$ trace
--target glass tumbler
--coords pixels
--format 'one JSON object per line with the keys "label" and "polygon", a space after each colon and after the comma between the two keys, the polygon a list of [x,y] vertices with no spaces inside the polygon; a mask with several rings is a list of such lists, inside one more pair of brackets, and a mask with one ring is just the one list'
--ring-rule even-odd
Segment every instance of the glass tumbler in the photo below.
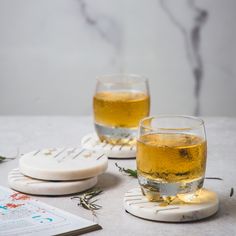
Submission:
{"label": "glass tumbler", "polygon": [[136,159],[138,179],[143,193],[151,201],[155,201],[162,200],[166,197],[171,197],[180,194],[194,193],[203,186],[206,165],[207,153],[207,146],[204,122],[198,118],[189,116],[167,115],[160,116],[143,118],[140,123],[137,144],[137,155]]}
{"label": "glass tumbler", "polygon": [[137,75],[127,74],[122,74],[120,75],[115,75],[101,76],[97,78],[96,90],[93,99],[93,106],[95,129],[101,141],[105,141],[112,144],[125,145],[133,145],[136,141],[138,125],[141,119],[149,115],[150,105],[150,101],[148,81],[145,77]]}

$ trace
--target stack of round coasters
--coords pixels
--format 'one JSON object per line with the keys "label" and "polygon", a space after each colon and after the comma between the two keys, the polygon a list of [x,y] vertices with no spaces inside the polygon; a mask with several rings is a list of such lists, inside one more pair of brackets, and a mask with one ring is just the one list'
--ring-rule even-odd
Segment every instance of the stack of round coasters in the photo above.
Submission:
{"label": "stack of round coasters", "polygon": [[31,152],[23,155],[19,161],[19,169],[15,169],[8,173],[8,182],[11,188],[18,191],[30,194],[43,195],[63,195],[81,192],[93,187],[97,182],[97,176],[105,172],[108,165],[108,160],[106,155],[97,151],[92,151],[81,148],[59,148],[55,149],[47,149]]}
{"label": "stack of round coasters", "polygon": [[106,142],[101,142],[99,138],[96,134],[97,133],[92,133],[87,135],[82,138],[81,143],[82,147],[87,149],[90,150],[97,151],[101,151],[105,153],[110,158],[116,158],[120,159],[131,158],[135,158],[136,156],[136,145],[129,145],[131,146],[125,145],[113,145]]}
{"label": "stack of round coasters", "polygon": [[184,222],[195,221],[203,219],[209,217],[213,215],[218,211],[219,205],[219,201],[218,197],[216,193],[207,189],[201,189],[198,193],[197,197],[193,201],[189,202],[185,202],[181,201],[177,203],[164,206],[158,202],[152,202],[148,201],[146,197],[144,197],[140,188],[135,188],[130,190],[125,194],[124,199],[124,206],[125,210],[135,216],[141,218],[155,221],[168,222]]}

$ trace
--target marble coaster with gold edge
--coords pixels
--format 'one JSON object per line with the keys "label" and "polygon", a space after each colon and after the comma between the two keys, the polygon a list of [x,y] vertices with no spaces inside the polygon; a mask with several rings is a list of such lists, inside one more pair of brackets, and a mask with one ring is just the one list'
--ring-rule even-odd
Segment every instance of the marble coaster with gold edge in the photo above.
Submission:
{"label": "marble coaster with gold edge", "polygon": [[101,151],[105,153],[108,157],[109,158],[115,158],[122,159],[131,158],[135,158],[136,156],[136,147],[135,143],[134,145],[127,146],[129,145],[116,145],[110,144],[104,141],[105,142],[101,142],[99,138],[96,134],[97,133],[92,133],[83,137],[81,141],[81,145],[85,148],[89,150]]}
{"label": "marble coaster with gold edge", "polygon": [[88,179],[81,180],[67,181],[50,181],[40,180],[29,177],[26,176],[21,173],[18,168],[11,170],[8,175],[8,183],[11,188],[17,191],[28,194],[36,195],[40,195],[55,196],[72,194],[81,192],[91,188],[95,186],[97,182],[97,177],[93,177]]}
{"label": "marble coaster with gold edge", "polygon": [[56,180],[60,181],[77,180],[94,177],[99,175],[105,172],[108,166],[108,160],[106,155],[102,152],[89,150],[82,148],[57,148],[53,149],[47,149],[39,150],[24,154],[19,160],[19,169],[21,173],[27,176],[38,179],[47,180]]}
{"label": "marble coaster with gold edge", "polygon": [[219,200],[217,194],[214,192],[204,188],[198,191],[197,197],[195,197],[192,201],[187,203],[182,200],[165,205],[159,202],[152,202],[148,201],[146,197],[142,193],[140,188],[135,188],[126,192],[124,198],[124,207],[126,211],[137,217],[150,220],[164,222],[188,222],[200,220],[211,216],[216,213],[219,207]]}

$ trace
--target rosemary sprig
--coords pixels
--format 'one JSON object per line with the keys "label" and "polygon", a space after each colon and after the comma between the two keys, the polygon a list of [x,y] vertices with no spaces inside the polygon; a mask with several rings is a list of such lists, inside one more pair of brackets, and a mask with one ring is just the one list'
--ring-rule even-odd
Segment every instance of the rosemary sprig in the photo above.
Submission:
{"label": "rosemary sprig", "polygon": [[121,167],[116,163],[115,164],[117,168],[118,168],[120,172],[125,173],[129,176],[136,178],[137,178],[137,170],[133,170],[128,168],[128,169]]}
{"label": "rosemary sprig", "polygon": [[[117,166],[120,172],[128,174],[128,176],[133,176],[131,177],[137,178],[137,170],[133,170],[128,168],[128,169],[125,168],[120,166],[116,163],[115,162],[116,168]],[[222,178],[218,177],[205,177],[205,179],[219,180],[223,180]]]}
{"label": "rosemary sprig", "polygon": [[0,156],[0,163],[1,163],[11,160],[15,159],[17,157],[6,157]]}
{"label": "rosemary sprig", "polygon": [[93,189],[91,190],[86,192],[81,196],[77,196],[70,198],[73,199],[79,199],[78,207],[79,205],[86,209],[91,211],[94,216],[96,216],[96,215],[95,211],[101,209],[99,208],[103,207],[97,204],[96,203],[98,199],[92,200],[95,197],[103,192],[101,189]]}

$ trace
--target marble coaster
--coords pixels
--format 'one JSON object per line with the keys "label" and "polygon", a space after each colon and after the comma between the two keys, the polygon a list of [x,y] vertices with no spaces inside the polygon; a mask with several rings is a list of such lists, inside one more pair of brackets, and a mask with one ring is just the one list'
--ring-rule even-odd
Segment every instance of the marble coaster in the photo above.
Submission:
{"label": "marble coaster", "polygon": [[96,176],[103,173],[107,169],[108,163],[107,157],[104,153],[96,151],[91,151],[81,148],[57,148],[55,149],[48,149],[40,150],[28,153],[23,155],[19,160],[19,168],[21,173],[27,176],[38,179],[47,180],[79,180]]}
{"label": "marble coaster", "polygon": [[200,220],[210,216],[216,213],[219,207],[219,202],[218,197],[216,193],[209,190],[205,189],[200,190],[199,196],[191,203],[173,204],[166,206],[160,206],[160,203],[156,202],[150,202],[143,196],[140,188],[134,188],[127,192],[124,197],[124,206],[127,211],[133,215],[141,218],[151,220],[165,222],[184,222]]}
{"label": "marble coaster", "polygon": [[19,191],[27,194],[40,195],[50,195],[54,196],[59,195],[64,195],[76,193],[84,191],[96,185],[97,181],[97,177],[95,177],[78,181],[46,181],[35,179],[22,175],[19,170],[18,168],[9,172],[8,177],[8,183],[11,188],[17,191]]}
{"label": "marble coaster", "polygon": [[81,145],[85,148],[91,150],[101,151],[105,152],[108,157],[111,158],[135,158],[136,156],[136,145],[129,146],[123,145],[115,145],[109,144],[105,142],[101,142],[97,135],[94,133],[86,135],[82,138]]}

